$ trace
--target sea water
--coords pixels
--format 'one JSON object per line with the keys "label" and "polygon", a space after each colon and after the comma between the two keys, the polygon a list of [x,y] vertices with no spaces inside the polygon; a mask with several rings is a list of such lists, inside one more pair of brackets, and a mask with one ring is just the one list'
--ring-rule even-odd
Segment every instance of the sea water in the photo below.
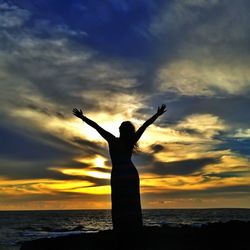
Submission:
{"label": "sea water", "polygon": [[[0,250],[15,250],[19,249],[22,241],[47,237],[55,237],[64,235],[84,233],[95,232],[102,230],[112,229],[111,212],[110,210],[61,210],[59,211],[0,211]],[[143,211],[143,217],[144,225],[149,226],[163,226],[161,225],[179,226],[185,224],[197,226],[211,222],[226,222],[231,220],[250,221],[250,209],[147,209]]]}

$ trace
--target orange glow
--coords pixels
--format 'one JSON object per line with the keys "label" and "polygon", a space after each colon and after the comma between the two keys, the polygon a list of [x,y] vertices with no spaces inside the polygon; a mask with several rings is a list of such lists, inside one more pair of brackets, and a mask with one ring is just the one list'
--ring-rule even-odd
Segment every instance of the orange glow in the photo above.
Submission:
{"label": "orange glow", "polygon": [[71,192],[78,193],[82,193],[97,195],[104,195],[109,194],[111,193],[111,189],[109,185],[105,185],[105,186],[86,187],[82,188],[78,188],[70,190],[68,191]]}
{"label": "orange glow", "polygon": [[[220,142],[212,138],[218,131],[227,129],[227,125],[217,117],[207,114],[204,115],[194,115],[179,122],[176,126],[162,127],[155,125],[151,125],[149,129],[144,134],[140,142],[141,149],[147,154],[154,154],[155,161],[170,163],[191,160],[206,158],[219,159],[218,162],[209,164],[200,169],[195,175],[182,176],[158,174],[154,173],[140,174],[142,198],[145,195],[167,195],[177,191],[198,191],[243,185],[247,186],[250,185],[250,177],[246,172],[243,176],[226,177],[220,178],[219,174],[236,171],[237,173],[249,171],[250,164],[248,159],[235,154],[230,150],[213,150]],[[78,162],[83,163],[83,168],[52,166],[48,169],[51,171],[56,171],[68,176],[74,177],[70,180],[36,179],[11,180],[0,178],[0,190],[4,200],[8,201],[10,197],[36,197],[43,196],[47,197],[62,195],[65,199],[72,200],[71,196],[80,195],[78,205],[84,207],[89,207],[87,199],[83,205],[80,201],[84,196],[92,199],[93,207],[105,208],[104,201],[99,197],[110,196],[110,186],[105,184],[100,184],[100,179],[107,183],[110,178],[110,174],[111,166],[106,163],[110,160],[103,155],[98,154],[94,154],[88,157],[75,156],[72,160]],[[46,132],[52,133],[69,143],[74,144],[71,139],[75,137],[80,137],[107,147],[106,142],[97,134],[95,130],[89,127],[76,118],[67,119],[62,122],[60,118],[47,116],[34,110],[23,109],[14,111],[13,115],[27,119],[31,119],[35,126]],[[112,116],[107,113],[100,114],[94,113],[90,114],[90,117],[95,117],[97,121],[108,131],[117,133],[121,121],[127,119],[131,118],[131,111]],[[189,200],[173,200],[168,203],[154,203],[164,207],[177,205],[194,204]],[[156,153],[152,151],[152,144],[161,144],[164,149]],[[193,134],[189,134],[184,130],[195,129],[200,131],[201,135]],[[133,118],[133,121],[138,127],[145,121]],[[211,173],[219,175],[215,178]],[[117,130],[113,132],[114,126]],[[65,202],[63,206],[68,207]],[[204,131],[204,124],[207,126]],[[150,208],[151,203],[147,203]]]}
{"label": "orange glow", "polygon": [[66,175],[77,176],[83,176],[81,177],[87,176],[96,178],[101,179],[109,179],[110,177],[110,173],[102,172],[104,171],[99,171],[98,168],[101,169],[109,169],[109,167],[105,166],[105,162],[106,160],[104,157],[97,155],[96,156],[87,158],[79,158],[75,159],[76,161],[89,164],[89,166],[85,168],[80,169],[78,168],[66,168],[52,167],[48,169],[55,171],[60,172]]}
{"label": "orange glow", "polygon": [[88,169],[61,169],[51,168],[51,170],[55,170],[67,175],[76,176],[83,176],[81,177],[87,176],[94,177],[100,179],[109,179],[110,175],[109,173],[104,173],[100,171],[95,171]]}
{"label": "orange glow", "polygon": [[100,155],[95,155],[92,157],[83,157],[85,158],[78,157],[74,159],[76,161],[85,164],[83,163],[87,163],[91,169],[92,166],[93,167],[97,167],[106,169],[110,169],[110,166],[106,166],[105,163],[107,160],[107,159]]}

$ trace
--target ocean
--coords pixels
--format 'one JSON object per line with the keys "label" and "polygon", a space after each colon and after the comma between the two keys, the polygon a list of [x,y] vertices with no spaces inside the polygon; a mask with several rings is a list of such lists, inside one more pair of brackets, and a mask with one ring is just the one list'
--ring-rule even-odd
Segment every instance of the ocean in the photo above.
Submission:
{"label": "ocean", "polygon": [[[63,235],[96,232],[102,230],[107,230],[112,228],[111,215],[111,210],[62,210],[56,211],[0,211],[0,250],[15,250],[19,249],[22,241],[40,238],[61,236]],[[143,217],[144,225],[149,226],[160,226],[166,224],[172,226],[179,226],[183,224],[191,225],[196,227],[211,222],[226,222],[231,220],[250,221],[250,209],[147,209],[143,211]]]}

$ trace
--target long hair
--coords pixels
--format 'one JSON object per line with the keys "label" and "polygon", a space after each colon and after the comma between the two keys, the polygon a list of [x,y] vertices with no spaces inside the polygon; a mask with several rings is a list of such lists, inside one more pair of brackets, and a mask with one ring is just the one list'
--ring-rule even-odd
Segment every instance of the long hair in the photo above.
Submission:
{"label": "long hair", "polygon": [[134,143],[135,131],[136,133],[135,126],[129,121],[125,121],[123,122],[122,122],[119,128],[120,133],[120,137],[128,147],[132,146],[133,152],[137,152],[138,148],[138,144],[136,143]]}

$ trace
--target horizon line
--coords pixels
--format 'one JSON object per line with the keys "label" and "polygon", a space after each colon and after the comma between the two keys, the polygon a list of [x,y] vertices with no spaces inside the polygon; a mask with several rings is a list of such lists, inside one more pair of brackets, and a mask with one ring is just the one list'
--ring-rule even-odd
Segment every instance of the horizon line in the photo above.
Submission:
{"label": "horizon line", "polygon": [[[108,210],[106,211],[111,211],[111,209],[104,209],[106,208],[101,209],[97,208],[89,209],[84,209],[86,208],[80,209],[80,208],[78,209],[32,209],[34,210],[26,209],[18,210],[14,209],[6,210],[0,210],[0,212],[26,212],[45,211],[82,211],[80,210],[89,211],[103,211]],[[141,210],[203,210],[228,209],[243,209],[250,209],[250,207],[216,207],[208,208],[210,207],[204,208],[197,208],[191,207],[189,208],[144,208]]]}

